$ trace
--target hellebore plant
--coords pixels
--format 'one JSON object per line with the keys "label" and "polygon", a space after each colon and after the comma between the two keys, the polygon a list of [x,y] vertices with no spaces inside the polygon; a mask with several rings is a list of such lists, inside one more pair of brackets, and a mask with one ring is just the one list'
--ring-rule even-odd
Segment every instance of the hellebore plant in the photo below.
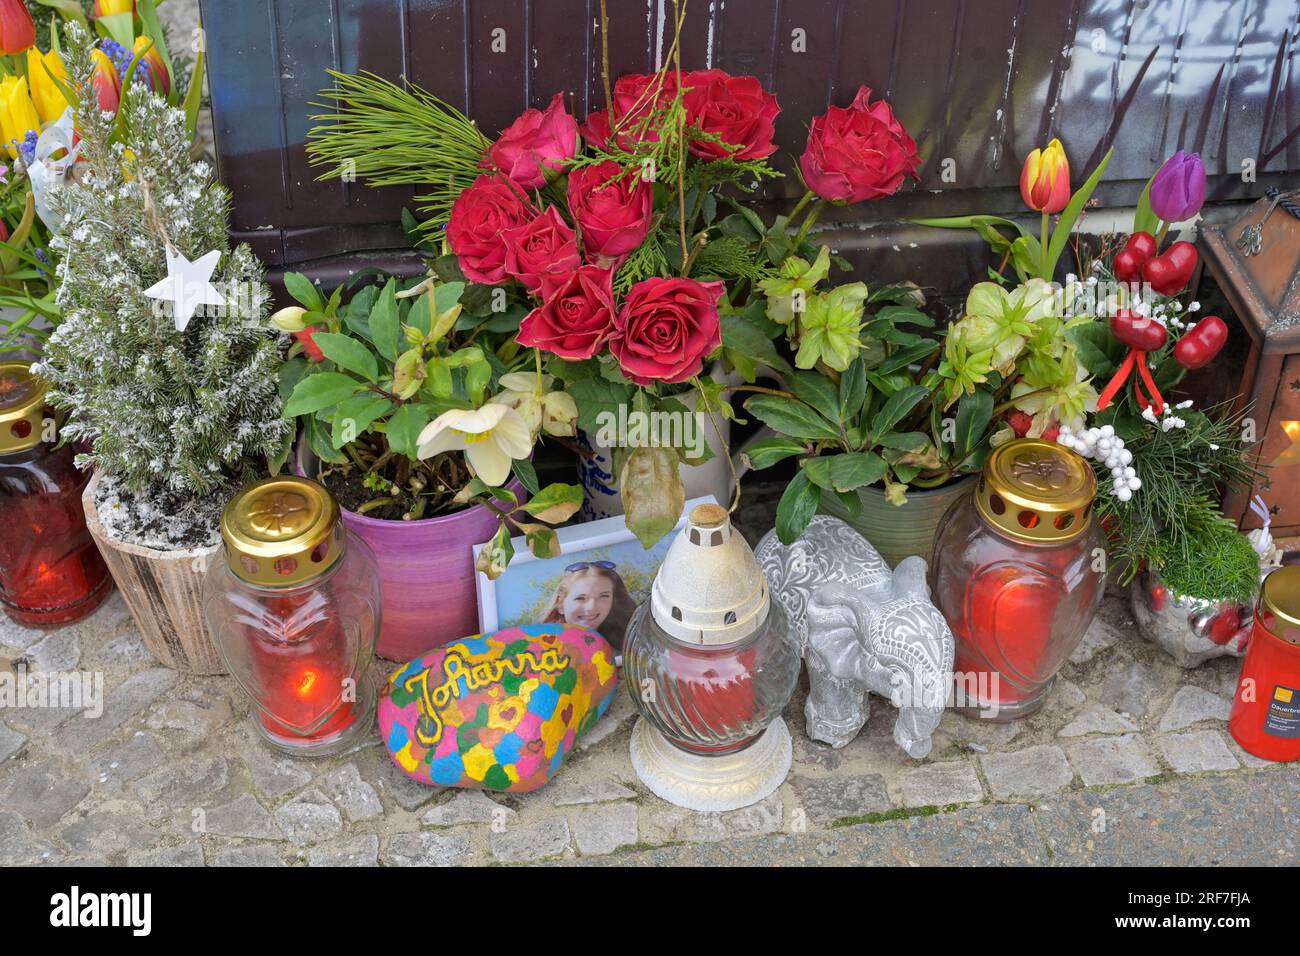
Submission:
{"label": "hellebore plant", "polygon": [[[525,534],[530,550],[540,558],[559,553],[552,525],[568,520],[582,503],[578,486],[557,483],[540,488],[529,458],[541,436],[573,436],[577,410],[568,394],[552,389],[553,379],[540,373],[540,354],[521,352],[513,338],[493,332],[493,312],[464,301],[465,283],[427,279],[366,285],[343,306],[344,286],[337,287],[327,300],[304,275],[289,273],[285,286],[299,304],[274,313],[271,324],[294,339],[280,374],[286,415],[299,418],[303,437],[322,464],[318,478],[359,513],[412,521],[473,505],[484,505],[499,516],[498,532],[480,556],[480,570],[494,577],[502,572],[512,556],[510,526]],[[532,497],[525,500],[509,487],[512,475]]]}
{"label": "hellebore plant", "polygon": [[[825,496],[835,496],[852,515],[861,512],[858,488],[879,484],[891,504],[904,505],[909,487],[932,488],[980,470],[991,448],[1017,434],[1052,435],[1058,421],[1078,417],[1095,399],[1059,311],[1059,299],[1045,281],[1036,278],[1010,292],[992,281],[978,284],[969,294],[963,318],[949,327],[942,342],[901,328],[905,325],[927,328],[934,322],[918,309],[925,301],[913,285],[890,286],[871,291],[861,282],[822,293],[808,289],[805,311],[795,310],[789,329],[806,322],[811,328],[803,343],[817,342],[819,351],[786,378],[794,398],[760,395],[750,398],[744,407],[778,433],[777,437],[757,442],[747,455],[758,470],[794,456],[801,468],[778,504],[776,527],[783,542],[797,539]],[[821,320],[813,319],[820,301],[840,317],[842,337],[828,348]],[[769,306],[783,315],[786,284],[772,282]],[[864,319],[864,304],[890,303]]]}

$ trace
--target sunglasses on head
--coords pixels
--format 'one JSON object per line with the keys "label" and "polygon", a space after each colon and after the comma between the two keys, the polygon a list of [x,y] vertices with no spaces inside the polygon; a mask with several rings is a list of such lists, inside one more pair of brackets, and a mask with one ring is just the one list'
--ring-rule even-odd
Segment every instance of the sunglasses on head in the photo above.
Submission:
{"label": "sunglasses on head", "polygon": [[574,572],[586,570],[592,567],[601,568],[607,570],[613,570],[617,567],[614,562],[603,560],[602,561],[586,562],[578,562],[570,565],[565,568],[565,572]]}

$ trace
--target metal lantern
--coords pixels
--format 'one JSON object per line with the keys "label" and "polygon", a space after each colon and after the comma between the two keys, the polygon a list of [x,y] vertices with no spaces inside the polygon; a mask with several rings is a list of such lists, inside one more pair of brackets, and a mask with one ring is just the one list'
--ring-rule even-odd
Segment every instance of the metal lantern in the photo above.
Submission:
{"label": "metal lantern", "polygon": [[1251,498],[1261,494],[1272,504],[1273,537],[1280,539],[1300,538],[1300,443],[1300,217],[1300,195],[1270,191],[1234,223],[1203,229],[1202,244],[1207,265],[1250,338],[1250,347],[1237,397],[1237,410],[1247,409],[1255,424],[1260,463],[1271,466],[1253,489],[1231,489],[1224,502],[1225,513],[1247,529],[1261,528],[1259,516],[1250,513]]}
{"label": "metal lantern", "polygon": [[375,693],[365,674],[374,654],[381,621],[381,590],[373,553],[341,522],[338,504],[324,487],[305,478],[277,477],[246,487],[227,504],[221,523],[226,561],[212,561],[205,580],[204,612],[218,650],[230,672],[257,708],[256,727],[269,742],[290,753],[312,756],[337,753],[367,734],[374,719]]}
{"label": "metal lantern", "polygon": [[625,683],[642,718],[633,732],[630,755],[638,776],[658,797],[694,810],[723,811],[750,805],[772,794],[785,779],[792,761],[790,734],[780,716],[796,687],[801,652],[779,604],[772,602],[768,584],[747,542],[732,526],[727,510],[713,503],[694,507],[654,579],[651,596],[633,615],[623,652]]}

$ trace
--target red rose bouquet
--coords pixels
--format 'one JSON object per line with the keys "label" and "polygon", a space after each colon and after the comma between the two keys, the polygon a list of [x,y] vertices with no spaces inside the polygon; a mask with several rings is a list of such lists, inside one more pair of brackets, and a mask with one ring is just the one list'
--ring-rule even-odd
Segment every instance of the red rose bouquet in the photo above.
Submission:
{"label": "red rose bouquet", "polygon": [[[773,167],[778,99],[754,76],[734,76],[721,69],[684,70],[675,38],[662,71],[619,77],[608,90],[605,107],[578,121],[557,93],[544,109],[528,109],[492,142],[485,139],[468,119],[423,91],[397,88],[375,77],[340,77],[331,95],[340,105],[312,135],[309,151],[319,164],[344,165],[374,183],[425,183],[421,223],[409,222],[422,245],[443,248],[430,267],[442,282],[468,282],[459,328],[515,333],[511,346],[536,349],[536,375],[551,375],[577,403],[579,427],[590,435],[602,431],[601,418],[621,407],[639,415],[688,415],[688,407],[730,417],[723,391],[752,389],[760,367],[790,374],[791,362],[839,376],[844,352],[853,352],[867,302],[915,304],[915,287],[857,297],[852,289],[807,313],[795,302],[810,267],[829,270],[829,258],[806,239],[827,204],[843,205],[893,194],[918,167],[917,148],[888,105],[861,88],[851,105],[814,118],[803,159],[787,165],[809,187],[790,214],[766,223],[744,200],[758,181],[783,175]],[[608,440],[629,526],[648,544],[675,525],[685,498],[678,466],[701,463],[715,453],[706,444],[634,443],[621,433]],[[789,316],[773,316],[773,298],[789,303]],[[378,135],[401,126],[402,136]]]}

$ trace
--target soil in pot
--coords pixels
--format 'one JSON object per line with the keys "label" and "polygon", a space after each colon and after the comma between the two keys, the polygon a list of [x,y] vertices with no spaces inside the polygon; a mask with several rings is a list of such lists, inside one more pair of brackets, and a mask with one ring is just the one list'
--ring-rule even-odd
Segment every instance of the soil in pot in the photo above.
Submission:
{"label": "soil in pot", "polygon": [[166,492],[138,493],[130,491],[115,476],[101,475],[94,491],[95,511],[106,534],[115,540],[159,551],[187,550],[211,547],[220,543],[219,523],[222,510],[235,489],[222,489],[200,498],[170,494]]}

